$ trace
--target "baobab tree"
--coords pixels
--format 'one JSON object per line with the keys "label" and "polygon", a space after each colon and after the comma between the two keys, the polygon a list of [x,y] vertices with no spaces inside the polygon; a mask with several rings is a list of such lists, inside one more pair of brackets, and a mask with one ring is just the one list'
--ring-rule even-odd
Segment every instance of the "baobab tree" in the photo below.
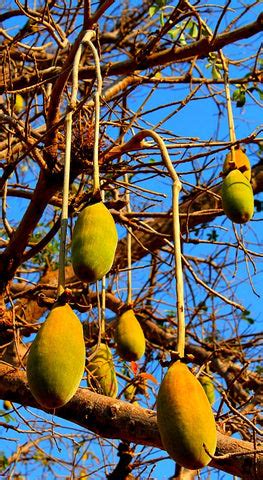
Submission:
{"label": "baobab tree", "polygon": [[[1,350],[1,475],[5,478],[166,478],[205,478],[213,470],[216,479],[228,475],[253,480],[263,477],[260,405],[262,399],[260,355],[259,303],[262,253],[261,215],[263,180],[260,110],[262,106],[262,48],[260,44],[263,21],[258,2],[244,3],[238,0],[213,3],[202,1],[147,1],[21,2],[3,2],[0,15],[1,54],[0,87],[1,192],[2,206],[0,269],[1,317],[0,328]],[[183,296],[186,341],[184,358],[193,373],[209,379],[217,430],[217,448],[208,466],[198,473],[174,464],[163,447],[156,419],[156,399],[160,384],[171,360],[178,356],[178,290],[178,265],[175,261],[175,248],[182,264]],[[69,304],[82,322],[87,353],[85,371],[79,389],[69,402],[54,411],[46,410],[35,399],[28,386],[26,365],[29,348],[54,303],[61,298]],[[98,282],[81,280],[73,270],[71,248],[73,229],[79,214],[95,198],[103,201],[117,225],[118,242],[114,260],[105,278]],[[227,217],[222,207],[221,192],[225,157],[238,149],[244,150],[250,161],[255,210],[252,219],[240,225]],[[145,355],[138,362],[122,360],[117,350],[115,333],[118,319],[127,307],[133,310],[145,336]],[[101,340],[107,343],[113,357],[111,368],[116,374],[118,393],[111,397],[89,381],[90,352]],[[180,183],[179,214],[173,209],[171,169]],[[100,251],[106,248],[102,234]]]}

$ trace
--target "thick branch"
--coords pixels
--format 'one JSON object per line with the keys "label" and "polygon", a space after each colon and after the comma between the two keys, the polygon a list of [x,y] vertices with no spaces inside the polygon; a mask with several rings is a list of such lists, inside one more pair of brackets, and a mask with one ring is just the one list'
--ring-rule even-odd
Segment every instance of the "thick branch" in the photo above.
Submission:
{"label": "thick branch", "polygon": [[[203,38],[184,47],[173,46],[172,48],[161,51],[148,56],[140,64],[135,58],[133,59],[105,66],[102,70],[102,74],[107,74],[107,76],[129,74],[139,70],[145,70],[152,67],[174,63],[188,61],[194,58],[206,58],[210,52],[218,51],[227,45],[243,39],[252,37],[263,30],[263,13],[261,13],[255,21],[242,27],[236,29],[219,35],[211,41],[212,39],[208,37]],[[86,73],[86,78],[91,78],[95,69],[88,67],[82,71],[82,79],[85,70]]]}
{"label": "thick branch", "polygon": [[[161,448],[162,444],[158,430],[155,411],[141,408],[131,404],[94,393],[86,389],[79,389],[73,399],[64,407],[56,411],[57,416],[73,422],[103,437],[117,439],[124,441]],[[254,444],[231,438],[218,432],[217,456],[226,455],[230,458],[212,460],[210,465],[216,468],[240,477],[244,480],[257,480],[263,476],[263,455],[253,455]],[[0,364],[0,397],[22,404],[39,408],[32,396],[27,385],[25,373],[5,364]],[[234,461],[230,455],[234,453]]]}

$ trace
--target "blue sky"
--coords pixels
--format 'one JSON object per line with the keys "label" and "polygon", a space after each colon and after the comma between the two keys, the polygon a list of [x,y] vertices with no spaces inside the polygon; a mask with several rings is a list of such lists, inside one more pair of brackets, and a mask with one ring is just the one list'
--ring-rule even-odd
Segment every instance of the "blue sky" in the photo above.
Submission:
{"label": "blue sky", "polygon": [[[214,139],[216,134],[218,140],[224,141],[228,140],[228,133],[226,111],[220,125],[219,133],[217,129],[218,121],[218,111],[214,103],[209,100],[204,99],[199,101],[192,101],[174,117],[166,122],[165,127],[178,135],[194,137],[205,140]],[[230,278],[235,274],[233,280],[237,284],[236,289],[237,297],[239,297],[251,313],[251,317],[256,320],[256,324],[251,327],[244,322],[244,330],[252,328],[256,330],[262,328],[262,298],[257,297],[253,292],[248,280],[243,281],[246,270],[245,264],[240,264],[236,273],[232,270],[229,274]],[[233,105],[237,137],[242,138],[248,136],[262,121],[262,111],[248,99],[247,104],[240,109]],[[147,109],[170,102],[172,91],[173,101],[183,98],[182,92],[188,93],[188,89],[183,85],[179,85],[173,89],[168,86],[158,89],[147,105]],[[263,240],[262,235],[262,213],[256,213],[251,223],[242,227],[243,236],[252,245],[256,240],[256,235],[262,245]],[[171,202],[170,191],[170,182],[166,179],[161,178],[157,181],[145,181],[144,185],[156,190],[167,194],[167,199],[163,201],[161,208],[164,209],[170,206]],[[157,463],[152,473],[152,480],[164,480],[174,473],[174,463],[168,460]],[[262,260],[258,259],[257,274],[253,273],[252,265],[249,264],[254,286],[258,293],[262,295],[263,273]],[[15,203],[10,198],[9,207],[9,215],[13,218],[21,216],[21,212],[24,208],[23,202]],[[219,479],[231,480],[232,476],[222,472],[215,472],[210,476],[211,480]],[[235,242],[231,221],[225,220],[223,225],[232,241]],[[257,163],[256,148],[254,144],[248,148],[251,164]],[[218,165],[219,172],[224,154],[218,154],[213,161],[213,165]],[[150,115],[151,124],[158,124],[161,112]],[[215,221],[215,226],[221,234],[223,239],[225,232],[221,227],[221,219]],[[200,473],[203,480],[210,478],[205,470]],[[199,253],[205,255],[208,247],[199,247]],[[0,449],[6,449],[6,443],[2,437]],[[164,456],[165,452],[157,451],[156,457]],[[254,17],[247,15],[247,21],[253,21]],[[184,172],[185,165],[179,166],[179,171]],[[192,252],[195,248],[189,245],[188,252]],[[234,56],[235,52],[229,48],[228,52]],[[257,199],[263,200],[262,194],[257,196]],[[134,98],[134,108],[137,103],[137,99]],[[14,445],[10,444],[10,452]],[[234,8],[237,2],[232,2]],[[258,4],[258,14],[261,8]],[[47,479],[52,478],[47,473]],[[227,21],[231,20],[230,13]],[[143,96],[138,99],[140,103]],[[191,181],[190,174],[187,179]],[[65,456],[62,451],[61,457]],[[219,405],[217,401],[215,408]],[[258,41],[258,36],[254,41]],[[97,446],[94,451],[96,453]]]}

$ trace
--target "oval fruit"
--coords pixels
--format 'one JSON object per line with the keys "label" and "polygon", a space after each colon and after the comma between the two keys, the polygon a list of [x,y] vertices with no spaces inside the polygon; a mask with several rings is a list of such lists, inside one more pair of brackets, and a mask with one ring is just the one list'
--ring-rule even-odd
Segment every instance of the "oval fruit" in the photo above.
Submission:
{"label": "oval fruit", "polygon": [[145,350],[145,337],[142,329],[132,309],[126,311],[119,317],[115,332],[115,339],[117,347],[117,351],[123,360],[132,361],[136,361],[140,359],[144,354]]}
{"label": "oval fruit", "polygon": [[216,426],[211,406],[203,389],[200,383],[183,362],[176,361],[169,368],[161,384],[157,399],[157,422],[163,445],[173,460],[183,467],[190,469],[198,469],[207,465],[211,460],[210,456],[206,453],[205,447],[210,455],[214,455],[216,447]]}
{"label": "oval fruit", "polygon": [[101,343],[99,347],[96,346],[91,349],[91,353],[96,352],[95,356],[91,360],[87,365],[88,375],[87,382],[88,380],[88,385],[92,387],[98,393],[115,398],[118,392],[118,385],[114,366],[112,354],[110,349],[105,343]]}
{"label": "oval fruit", "polygon": [[238,170],[231,170],[228,174],[223,181],[221,194],[222,196],[222,203],[223,209],[228,218],[234,222],[240,224],[245,223],[251,219],[253,215],[254,211],[254,200],[252,187],[250,183],[244,175]]}
{"label": "oval fruit", "polygon": [[31,345],[27,361],[27,376],[29,385],[31,392],[39,404],[48,409],[52,409],[60,407],[68,402],[74,395],[80,383],[84,372],[85,362],[85,347],[82,324],[69,305],[66,304],[62,306],[54,306],[44,323],[42,325]]}
{"label": "oval fruit", "polygon": [[226,176],[231,170],[237,169],[238,170],[250,181],[251,177],[251,167],[250,162],[248,158],[241,148],[238,148],[234,150],[234,154],[233,156],[231,150],[227,155],[224,162],[223,167],[223,172]]}
{"label": "oval fruit", "polygon": [[198,378],[204,390],[211,405],[215,402],[215,391],[212,379],[207,375],[203,375],[199,377]]}
{"label": "oval fruit", "polygon": [[88,206],[81,211],[79,215],[73,231],[72,244],[72,264],[75,273],[80,280],[87,282],[93,282],[102,278],[110,269],[113,263],[118,240],[118,236],[116,226],[113,218],[107,207],[101,202],[99,202]]}

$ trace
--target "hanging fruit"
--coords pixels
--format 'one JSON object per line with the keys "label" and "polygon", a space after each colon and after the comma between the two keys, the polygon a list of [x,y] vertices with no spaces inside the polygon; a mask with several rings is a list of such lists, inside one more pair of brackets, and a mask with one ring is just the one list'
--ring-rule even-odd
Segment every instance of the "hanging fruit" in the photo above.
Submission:
{"label": "hanging fruit", "polygon": [[94,353],[96,351],[95,355],[87,365],[88,375],[87,381],[89,386],[94,390],[101,394],[115,398],[118,392],[118,385],[113,360],[112,354],[110,349],[105,343],[101,343],[97,349],[97,345],[91,349],[90,354]]}
{"label": "hanging fruit", "polygon": [[251,178],[251,167],[250,162],[248,158],[241,148],[238,148],[234,150],[234,152],[230,151],[227,155],[224,162],[223,167],[223,174],[226,175],[232,170],[236,169],[240,171],[246,177],[249,182]]}
{"label": "hanging fruit", "polygon": [[244,175],[238,170],[231,170],[228,174],[223,181],[221,194],[222,196],[222,203],[223,209],[225,213],[229,219],[236,223],[241,224],[248,222],[252,218],[254,211],[254,200],[252,187],[250,183]]}
{"label": "hanging fruit", "polygon": [[122,359],[128,361],[136,361],[140,359],[144,354],[145,350],[145,337],[142,329],[132,309],[129,309],[122,314],[119,318],[117,324],[115,332],[115,339],[117,351]]}
{"label": "hanging fruit", "polygon": [[113,217],[105,205],[101,202],[97,202],[84,208],[79,215],[73,231],[72,244],[72,263],[74,271],[78,278],[85,282],[93,282],[100,279],[108,273],[113,263],[118,240],[118,236],[116,226]]}
{"label": "hanging fruit", "polygon": [[27,376],[29,385],[31,392],[39,404],[48,409],[52,409],[60,407],[65,404],[73,397],[80,383],[84,372],[85,362],[85,347],[82,324],[69,305],[67,304],[61,306],[54,306],[48,316],[46,320],[42,325],[31,345],[27,361]]}
{"label": "hanging fruit", "polygon": [[163,445],[173,460],[183,467],[190,469],[198,469],[203,467],[210,463],[211,459],[207,452],[208,451],[210,455],[214,455],[216,447],[216,426],[211,406],[203,389],[200,383],[197,379],[190,371],[186,365],[180,361],[176,361],[169,368],[162,382],[158,393],[157,402],[157,422]]}
{"label": "hanging fruit", "polygon": [[204,374],[199,377],[198,378],[204,390],[211,405],[215,402],[215,390],[214,385],[212,380],[209,375]]}

